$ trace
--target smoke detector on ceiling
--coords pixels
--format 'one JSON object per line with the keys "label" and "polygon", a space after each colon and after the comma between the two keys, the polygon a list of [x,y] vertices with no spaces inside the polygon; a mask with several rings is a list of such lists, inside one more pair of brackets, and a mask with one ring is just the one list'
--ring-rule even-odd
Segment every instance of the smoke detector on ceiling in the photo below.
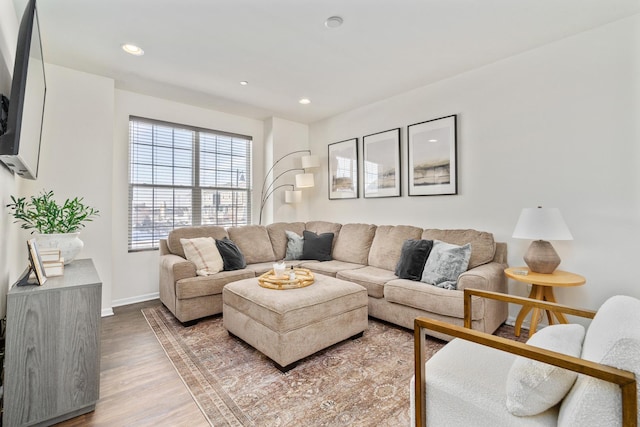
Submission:
{"label": "smoke detector on ceiling", "polygon": [[328,18],[327,19],[324,24],[327,28],[335,28],[340,27],[343,23],[343,19],[339,16],[332,16]]}

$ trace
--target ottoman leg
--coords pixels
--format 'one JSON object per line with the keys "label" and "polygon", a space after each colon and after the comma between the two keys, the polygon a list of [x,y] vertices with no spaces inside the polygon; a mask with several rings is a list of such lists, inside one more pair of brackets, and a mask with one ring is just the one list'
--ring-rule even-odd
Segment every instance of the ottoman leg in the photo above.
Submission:
{"label": "ottoman leg", "polygon": [[291,370],[292,369],[297,366],[298,362],[297,361],[292,363],[288,365],[283,367],[274,361],[274,366],[277,368],[284,374]]}
{"label": "ottoman leg", "polygon": [[362,338],[363,336],[363,332],[365,331],[363,331],[350,337],[351,340],[356,340],[354,339]]}

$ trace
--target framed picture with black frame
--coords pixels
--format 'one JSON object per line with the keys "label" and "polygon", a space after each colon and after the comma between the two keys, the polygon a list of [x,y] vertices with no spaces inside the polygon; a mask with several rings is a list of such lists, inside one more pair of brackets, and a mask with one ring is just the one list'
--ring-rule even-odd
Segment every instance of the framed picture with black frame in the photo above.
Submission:
{"label": "framed picture with black frame", "polygon": [[457,114],[418,123],[408,126],[408,192],[410,196],[436,195],[454,195],[458,193],[457,178],[458,173],[457,162]]}
{"label": "framed picture with black frame", "polygon": [[358,174],[358,138],[351,139],[334,143],[328,145],[328,156],[329,200],[344,199],[353,199],[359,197]]}
{"label": "framed picture with black frame", "polygon": [[400,128],[393,129],[369,135],[363,137],[363,192],[365,198],[399,197],[401,194],[400,172],[401,168],[401,160],[400,153],[401,149],[400,136]]}

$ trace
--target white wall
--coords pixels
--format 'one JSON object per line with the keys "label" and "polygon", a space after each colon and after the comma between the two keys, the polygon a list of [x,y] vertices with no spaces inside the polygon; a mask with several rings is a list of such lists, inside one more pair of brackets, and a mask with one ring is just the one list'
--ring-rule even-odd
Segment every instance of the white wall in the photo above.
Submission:
{"label": "white wall", "polygon": [[[275,217],[278,221],[293,222],[300,220],[308,215],[308,191],[303,190],[303,201],[299,204],[285,204],[285,191],[293,189],[289,187],[276,188],[281,185],[295,185],[295,175],[302,171],[287,171],[301,168],[301,157],[306,153],[298,153],[288,156],[292,152],[309,149],[309,129],[307,125],[274,117],[265,120],[265,159],[264,166],[265,174],[278,160],[282,159],[273,169],[266,181],[264,181],[263,174],[256,181],[255,192],[261,192],[262,186],[266,182],[266,189],[273,183],[270,190],[265,192],[266,196],[271,190],[276,189],[266,200],[263,213],[262,224],[268,224],[274,222]],[[259,211],[260,205],[254,210]]]}
{"label": "white wall", "polygon": [[[120,90],[115,90],[116,105],[114,126],[113,167],[111,174],[113,182],[113,192],[112,243],[113,247],[114,283],[112,292],[113,306],[126,304],[158,296],[158,251],[148,251],[128,253],[127,246],[128,174],[128,121],[130,115],[253,136],[253,168],[252,173],[253,187],[260,185],[263,174],[263,131],[264,125],[262,121],[200,108]],[[253,205],[258,206],[259,195],[254,192]],[[254,208],[253,221],[257,223],[257,212]]]}
{"label": "white wall", "polygon": [[[111,173],[113,134],[114,82],[110,79],[46,63],[47,92],[38,177],[35,181],[21,180],[20,194],[29,197],[45,190],[54,190],[56,200],[61,202],[68,198],[83,197],[86,204],[100,210],[100,215],[81,230],[80,236],[85,246],[77,258],[92,258],[102,282],[102,308],[110,308],[112,283],[111,240],[112,193]],[[21,251],[24,259],[26,264],[26,251]],[[20,250],[25,245],[19,245]]]}
{"label": "white wall", "polygon": [[[523,265],[522,256],[529,242],[510,238],[521,209],[538,205],[560,208],[574,236],[574,241],[553,243],[563,260],[559,268],[585,275],[588,284],[579,288],[555,290],[558,301],[595,309],[610,295],[621,293],[640,297],[640,287],[636,279],[635,263],[640,232],[640,84],[640,14],[519,55],[479,69],[310,125],[310,147],[316,153],[324,153],[318,192],[310,203],[310,219],[383,224],[410,224],[432,228],[474,228],[493,232],[497,240],[508,242],[510,266]],[[401,126],[402,130],[402,197],[385,199],[328,200],[326,145],[351,138],[365,135]],[[406,125],[451,114],[458,114],[458,141],[459,195],[451,196],[408,197],[406,189]],[[511,293],[526,294],[526,285],[511,282]]]}

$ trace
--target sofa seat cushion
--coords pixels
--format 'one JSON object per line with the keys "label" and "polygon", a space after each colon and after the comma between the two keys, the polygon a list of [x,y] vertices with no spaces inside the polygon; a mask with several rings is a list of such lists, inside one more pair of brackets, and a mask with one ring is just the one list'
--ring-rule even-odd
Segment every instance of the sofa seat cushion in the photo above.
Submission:
{"label": "sofa seat cushion", "polygon": [[365,287],[367,290],[368,296],[376,298],[383,298],[384,294],[384,285],[389,281],[397,278],[393,271],[391,271],[371,266],[366,266],[358,269],[341,271],[336,274],[337,278],[353,282]]}
{"label": "sofa seat cushion", "polygon": [[375,235],[370,250],[367,265],[394,272],[400,258],[404,241],[411,239],[420,239],[423,231],[422,229],[417,227],[404,225],[391,226],[387,225],[377,226]]}
{"label": "sofa seat cushion", "polygon": [[[264,263],[247,264],[246,269],[249,270],[253,271],[256,277],[261,275],[273,269],[273,262],[262,262]],[[289,264],[287,264],[287,267],[289,267]]]}
{"label": "sofa seat cushion", "polygon": [[230,238],[238,247],[242,253],[247,264],[252,264],[264,262],[272,262],[276,260],[271,241],[269,235],[265,226],[257,225],[246,225],[238,227],[232,227],[227,230]]}
{"label": "sofa seat cushion", "polygon": [[310,270],[315,273],[317,273],[333,277],[336,277],[337,273],[343,271],[348,270],[352,270],[361,268],[365,267],[365,265],[346,262],[335,260],[321,262],[315,261],[311,261],[302,263],[301,266]]}
{"label": "sofa seat cushion", "polygon": [[431,240],[438,240],[455,245],[462,246],[468,243],[471,245],[471,254],[469,262],[468,270],[484,264],[491,262],[494,258],[496,250],[496,246],[493,234],[491,233],[469,229],[439,230],[441,229],[425,229],[421,238]]}
{"label": "sofa seat cushion", "polygon": [[186,299],[218,294],[221,294],[224,285],[239,280],[255,277],[255,273],[251,270],[243,269],[242,270],[224,271],[205,277],[201,276],[183,279],[176,281],[176,299]]}
{"label": "sofa seat cushion", "polygon": [[[464,318],[464,291],[448,290],[424,283],[405,279],[395,279],[387,282],[384,287],[384,296],[387,301],[438,314],[458,318]],[[484,300],[479,297],[472,297],[472,320],[478,320],[484,318]]]}
{"label": "sofa seat cushion", "polygon": [[277,290],[260,287],[256,279],[235,282],[224,289],[223,294],[224,305],[230,307],[278,333],[285,333],[367,306],[367,300],[365,291],[361,286],[351,283],[324,276],[318,276],[312,285],[300,289]]}
{"label": "sofa seat cushion", "polygon": [[344,224],[341,228],[338,236],[337,236],[332,255],[333,259],[349,263],[366,265],[368,260],[368,256],[375,233],[376,226],[369,224]]}
{"label": "sofa seat cushion", "polygon": [[511,354],[459,339],[454,339],[432,356],[425,365],[427,402],[426,411],[429,425],[442,426],[485,426],[489,427],[500,426],[555,426],[558,412],[557,406],[538,415],[527,417],[517,417],[508,412],[506,405],[506,388],[508,369],[504,369],[512,364],[516,356]]}
{"label": "sofa seat cushion", "polygon": [[211,237],[216,240],[222,239],[229,236],[224,227],[218,226],[191,226],[189,227],[184,227],[175,229],[170,232],[167,238],[167,247],[171,253],[183,257],[181,258],[186,258],[182,245],[180,241],[181,238],[188,239],[206,237]]}

